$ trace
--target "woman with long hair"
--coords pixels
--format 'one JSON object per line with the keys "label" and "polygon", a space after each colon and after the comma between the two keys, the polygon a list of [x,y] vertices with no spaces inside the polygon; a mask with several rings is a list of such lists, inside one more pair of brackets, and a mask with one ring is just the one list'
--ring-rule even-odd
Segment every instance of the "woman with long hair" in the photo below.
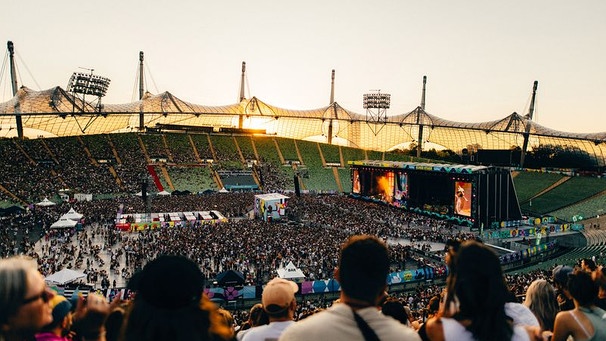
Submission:
{"label": "woman with long hair", "polygon": [[536,334],[532,331],[528,331],[524,326],[514,325],[505,312],[505,305],[508,300],[509,293],[502,272],[499,260],[495,253],[483,244],[475,241],[467,241],[462,244],[453,261],[451,271],[447,280],[446,310],[442,312],[442,316],[432,318],[427,321],[426,331],[428,340],[435,341],[451,340],[466,341],[527,341]]}
{"label": "woman with long hair", "polygon": [[526,292],[526,297],[524,303],[533,313],[539,321],[540,326],[543,331],[553,331],[555,317],[559,310],[555,290],[545,279],[537,279],[531,283]]}

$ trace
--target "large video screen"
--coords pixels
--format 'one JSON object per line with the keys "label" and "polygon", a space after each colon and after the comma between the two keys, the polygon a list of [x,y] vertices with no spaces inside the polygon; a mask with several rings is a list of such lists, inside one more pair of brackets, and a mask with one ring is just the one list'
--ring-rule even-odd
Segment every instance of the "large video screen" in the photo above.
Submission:
{"label": "large video screen", "polygon": [[455,186],[454,191],[454,214],[469,217],[471,217],[472,183],[470,182],[459,181],[455,181],[454,186]]}
{"label": "large video screen", "polygon": [[353,168],[352,173],[352,192],[356,194],[360,194],[361,192],[361,186],[360,173],[358,169],[357,168]]}
{"label": "large video screen", "polygon": [[403,172],[395,172],[395,182],[394,199],[392,204],[399,207],[407,207],[407,201],[409,197],[408,174]]}
{"label": "large video screen", "polygon": [[361,171],[354,169],[352,172],[353,181],[352,188],[352,192],[367,197],[380,200],[388,203],[392,203],[394,196],[394,172],[390,170],[378,169],[373,169]]}

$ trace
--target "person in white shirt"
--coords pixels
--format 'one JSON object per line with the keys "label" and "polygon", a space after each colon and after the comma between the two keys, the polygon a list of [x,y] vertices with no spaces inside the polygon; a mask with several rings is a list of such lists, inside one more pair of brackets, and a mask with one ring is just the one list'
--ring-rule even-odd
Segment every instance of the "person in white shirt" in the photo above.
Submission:
{"label": "person in white shirt", "polygon": [[420,340],[419,336],[415,331],[389,316],[383,315],[378,309],[385,295],[387,277],[389,270],[389,257],[385,243],[376,237],[365,235],[357,235],[349,238],[342,247],[340,254],[338,268],[335,272],[335,277],[341,286],[340,303],[336,303],[330,308],[310,316],[289,326],[280,337],[280,341],[326,340],[335,341],[342,340],[353,341],[376,340],[388,341],[393,340]]}
{"label": "person in white shirt", "polygon": [[263,307],[269,318],[269,324],[251,328],[243,337],[241,341],[266,341],[277,340],[285,329],[289,326],[294,323],[294,315],[296,308],[296,301],[295,294],[298,290],[297,284],[291,281],[279,278],[274,278],[265,286],[262,296],[262,301]]}

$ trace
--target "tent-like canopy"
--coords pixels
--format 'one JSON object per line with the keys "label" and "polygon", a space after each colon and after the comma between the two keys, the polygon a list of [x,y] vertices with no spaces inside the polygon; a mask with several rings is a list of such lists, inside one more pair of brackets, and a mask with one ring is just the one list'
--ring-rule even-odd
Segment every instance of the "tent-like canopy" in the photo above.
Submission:
{"label": "tent-like canopy", "polygon": [[51,206],[55,206],[57,204],[47,199],[49,198],[43,198],[45,199],[40,202],[39,202],[34,205],[45,207]]}
{"label": "tent-like canopy", "polygon": [[66,268],[52,274],[45,278],[45,280],[48,284],[55,285],[63,285],[71,283],[79,279],[87,277],[85,276],[87,275],[82,272]]}
{"label": "tent-like canopy", "polygon": [[65,218],[70,219],[75,221],[79,221],[83,216],[83,215],[75,211],[74,208],[71,208],[68,212],[61,217],[61,218]]}
{"label": "tent-like canopy", "polygon": [[233,270],[228,270],[226,271],[221,273],[217,275],[216,280],[217,278],[217,283],[222,286],[234,286],[243,285],[245,281],[243,274],[237,271]]}
{"label": "tent-like canopy", "polygon": [[300,280],[304,280],[305,276],[303,272],[293,264],[292,260],[283,268],[278,269],[277,271],[278,275],[280,278],[287,279],[295,281]]}
{"label": "tent-like canopy", "polygon": [[61,218],[50,226],[52,228],[60,229],[63,228],[69,228],[74,227],[77,225],[77,221],[68,218],[62,217]]}
{"label": "tent-like canopy", "polygon": [[412,143],[433,144],[461,154],[463,150],[488,149],[510,149],[527,145],[527,151],[536,148],[558,148],[581,155],[587,155],[594,166],[606,166],[606,132],[592,133],[573,133],[558,131],[539,125],[526,115],[514,113],[493,121],[470,123],[450,121],[428,113],[423,108],[418,107],[409,112],[390,115],[379,121],[343,108],[336,101],[322,108],[303,110],[286,109],[268,104],[255,97],[242,99],[239,103],[220,106],[198,105],[181,99],[169,92],[154,95],[147,92],[141,100],[124,104],[104,104],[102,112],[89,103],[83,105],[82,100],[58,86],[38,92],[23,86],[12,99],[0,104],[0,126],[3,132],[15,132],[17,114],[23,118],[23,128],[31,137],[44,136],[72,136],[126,132],[140,132],[147,128],[176,130],[201,129],[207,131],[226,129],[253,129],[261,127],[268,134],[289,138],[337,144],[371,150],[384,151]]}

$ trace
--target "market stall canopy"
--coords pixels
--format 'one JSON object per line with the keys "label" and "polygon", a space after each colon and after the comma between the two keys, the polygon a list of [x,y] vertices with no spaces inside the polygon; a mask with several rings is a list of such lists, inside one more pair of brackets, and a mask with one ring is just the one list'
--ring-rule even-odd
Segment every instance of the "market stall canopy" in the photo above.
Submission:
{"label": "market stall canopy", "polygon": [[62,217],[61,218],[50,226],[52,228],[56,228],[58,229],[63,228],[67,228],[74,227],[78,224],[77,221],[68,218]]}
{"label": "market stall canopy", "polygon": [[44,200],[35,204],[38,206],[45,206],[43,207],[49,206],[53,206],[57,204],[51,201],[47,198],[44,198]]}
{"label": "market stall canopy", "polygon": [[226,271],[221,273],[217,275],[217,283],[222,286],[234,286],[243,285],[245,281],[243,274],[237,271],[233,270],[228,270]]}
{"label": "market stall canopy", "polygon": [[296,267],[291,260],[286,266],[286,267],[278,269],[277,272],[279,277],[284,279],[297,280],[303,279],[306,277],[305,276],[301,270],[297,268]]}
{"label": "market stall canopy", "polygon": [[81,219],[83,216],[83,215],[77,212],[72,208],[68,211],[68,212],[61,217],[61,218],[65,218],[77,221]]}
{"label": "market stall canopy", "polygon": [[71,283],[79,279],[85,278],[87,275],[82,272],[66,268],[52,274],[45,278],[45,281],[50,284],[63,285]]}

